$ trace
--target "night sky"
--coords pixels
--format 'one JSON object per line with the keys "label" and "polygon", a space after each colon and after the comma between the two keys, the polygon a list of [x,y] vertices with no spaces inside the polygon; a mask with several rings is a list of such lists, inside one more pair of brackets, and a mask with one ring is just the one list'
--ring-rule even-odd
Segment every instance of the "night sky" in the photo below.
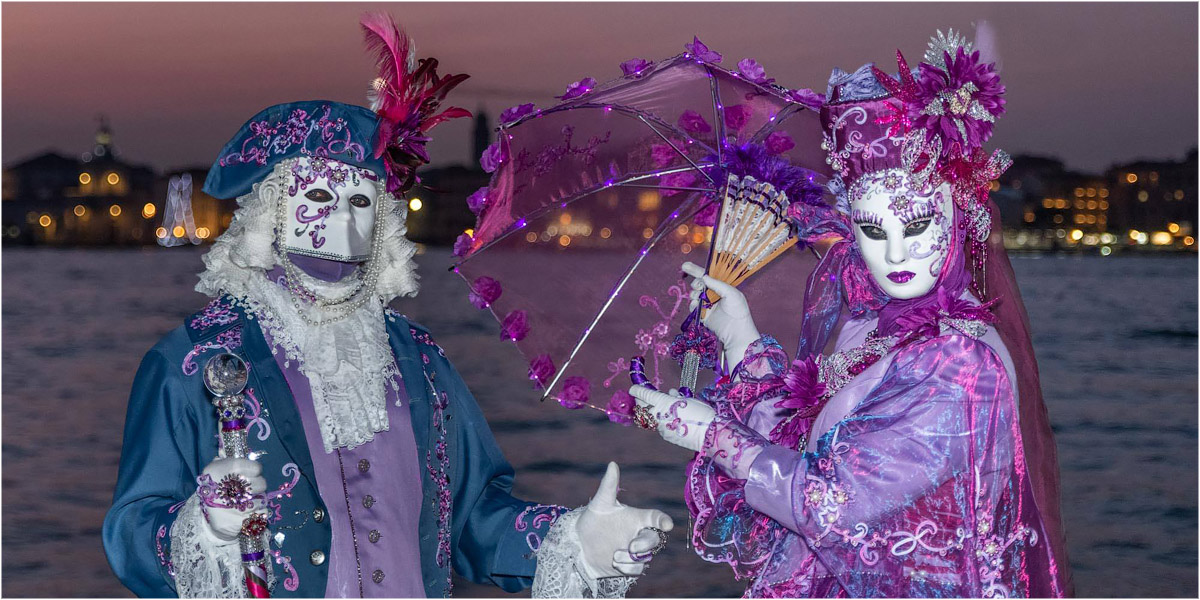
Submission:
{"label": "night sky", "polygon": [[[546,106],[572,82],[589,75],[602,82],[619,75],[619,62],[636,57],[658,60],[682,52],[694,34],[723,55],[729,68],[745,57],[756,58],[781,85],[823,90],[832,66],[852,70],[870,60],[893,72],[896,48],[918,63],[928,38],[938,28],[966,29],[974,37],[972,23],[985,18],[996,28],[1009,109],[990,144],[1013,152],[1058,156],[1074,169],[1099,172],[1115,161],[1180,158],[1197,140],[1197,7],[1196,3],[944,4],[766,4],[689,2],[653,4],[349,4],[303,4],[5,3],[2,8],[2,162],[7,165],[49,148],[74,156],[89,149],[99,113],[107,115],[123,158],[161,169],[210,164],[225,141],[255,112],[274,103],[319,98],[362,104],[374,67],[363,49],[357,19],[362,10],[387,8],[417,41],[419,56],[437,56],[444,72],[472,74],[450,99],[469,110],[484,108],[492,115],[522,101]],[[470,161],[470,123],[464,121],[440,126],[430,150],[436,165]]]}

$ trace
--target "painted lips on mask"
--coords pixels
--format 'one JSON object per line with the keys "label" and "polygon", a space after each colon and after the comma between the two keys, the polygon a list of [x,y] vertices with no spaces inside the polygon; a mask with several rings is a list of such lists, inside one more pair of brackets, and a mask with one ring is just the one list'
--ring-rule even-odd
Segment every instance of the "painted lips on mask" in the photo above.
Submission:
{"label": "painted lips on mask", "polygon": [[915,273],[908,271],[895,271],[887,275],[888,279],[898,284],[902,284],[911,280],[915,275]]}

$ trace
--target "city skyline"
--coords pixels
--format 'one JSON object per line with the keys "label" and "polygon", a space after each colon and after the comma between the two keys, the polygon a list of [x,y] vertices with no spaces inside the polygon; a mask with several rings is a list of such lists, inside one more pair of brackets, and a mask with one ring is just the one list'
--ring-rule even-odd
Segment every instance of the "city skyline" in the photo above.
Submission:
{"label": "city skyline", "polygon": [[[360,104],[373,68],[362,47],[356,19],[363,10],[386,9],[398,18],[418,42],[418,55],[439,57],[443,72],[473,75],[450,99],[470,110],[483,109],[492,116],[521,101],[548,107],[569,83],[588,75],[602,81],[619,74],[618,63],[629,58],[663,59],[681,51],[694,33],[725,56],[725,65],[755,57],[781,85],[822,90],[830,68],[852,69],[869,60],[893,71],[896,46],[915,64],[930,33],[948,27],[970,30],[972,21],[985,18],[997,29],[1003,78],[1008,88],[1008,111],[991,144],[1012,152],[1060,157],[1071,170],[1100,173],[1112,164],[1139,160],[1177,160],[1196,144],[1196,4],[945,5],[709,4],[692,5],[470,4],[328,5],[5,4],[3,8],[3,162],[5,167],[49,149],[75,156],[88,149],[98,114],[107,115],[125,160],[164,170],[208,165],[226,139],[246,118],[270,104],[314,96]],[[473,162],[469,120],[442,125],[430,147],[435,166]],[[528,23],[536,9],[539,24]]]}

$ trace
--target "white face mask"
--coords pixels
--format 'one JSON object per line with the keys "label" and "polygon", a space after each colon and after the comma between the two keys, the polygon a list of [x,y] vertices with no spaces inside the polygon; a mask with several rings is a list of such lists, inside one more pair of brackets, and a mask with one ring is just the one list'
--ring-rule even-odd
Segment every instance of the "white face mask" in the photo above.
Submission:
{"label": "white face mask", "polygon": [[360,262],[369,258],[379,193],[375,183],[379,178],[373,172],[330,159],[305,157],[299,159],[292,168],[290,181],[284,191],[287,198],[287,222],[282,241],[286,252],[344,262]]}
{"label": "white face mask", "polygon": [[860,253],[873,278],[885,293],[895,299],[910,299],[922,296],[933,289],[949,250],[953,208],[949,184],[943,184],[925,195],[911,189],[907,176],[902,169],[889,169],[867,175],[855,184],[851,197],[851,219]]}

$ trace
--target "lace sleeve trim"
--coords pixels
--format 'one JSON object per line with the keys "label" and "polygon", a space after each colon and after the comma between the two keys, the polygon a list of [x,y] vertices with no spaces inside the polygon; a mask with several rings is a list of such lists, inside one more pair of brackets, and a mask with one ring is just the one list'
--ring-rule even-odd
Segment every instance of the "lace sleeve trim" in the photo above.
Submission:
{"label": "lace sleeve trim", "polygon": [[[171,529],[170,535],[172,560],[177,591],[180,598],[243,598],[247,596],[238,540],[222,541],[214,535],[205,519],[199,497],[193,494],[185,503]],[[275,577],[268,564],[269,587],[274,587]]]}
{"label": "lace sleeve trim", "polygon": [[609,577],[597,579],[589,578],[582,566],[582,547],[575,525],[583,509],[577,509],[561,515],[550,528],[545,539],[536,552],[537,562],[532,590],[532,598],[624,598],[628,591],[637,580],[633,577]]}

